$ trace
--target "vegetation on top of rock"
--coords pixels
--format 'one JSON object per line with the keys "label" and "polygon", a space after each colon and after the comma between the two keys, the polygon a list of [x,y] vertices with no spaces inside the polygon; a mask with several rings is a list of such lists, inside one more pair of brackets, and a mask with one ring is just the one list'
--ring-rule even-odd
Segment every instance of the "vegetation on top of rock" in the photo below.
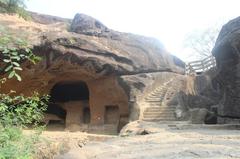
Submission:
{"label": "vegetation on top of rock", "polygon": [[26,20],[30,19],[30,17],[27,11],[25,11],[26,6],[25,4],[25,0],[0,0],[0,13],[8,13],[12,14],[14,13],[18,14],[18,15]]}
{"label": "vegetation on top of rock", "polygon": [[[26,41],[22,39],[14,37],[9,33],[8,33],[6,29],[2,28],[0,28],[0,49],[1,55],[0,53],[1,60],[0,58],[0,63],[4,63],[2,68],[1,66],[0,69],[0,73],[8,73],[8,77],[9,79],[15,77],[16,77],[18,81],[21,81],[21,78],[19,74],[17,73],[23,69],[20,67],[20,63],[25,60],[28,60],[32,62],[33,63],[35,63],[40,60],[40,58],[34,55],[28,45]],[[2,78],[4,79],[0,79],[1,84],[2,83],[6,81],[6,78]]]}

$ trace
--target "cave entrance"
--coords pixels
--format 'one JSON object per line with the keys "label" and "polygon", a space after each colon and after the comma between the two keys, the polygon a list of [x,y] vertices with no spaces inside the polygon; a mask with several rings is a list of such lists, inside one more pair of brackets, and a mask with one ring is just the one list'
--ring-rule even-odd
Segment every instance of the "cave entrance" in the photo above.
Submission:
{"label": "cave entrance", "polygon": [[65,114],[64,118],[62,114],[60,117],[60,114],[56,109],[48,113],[58,116],[65,120],[64,121],[64,126],[68,127],[72,125],[72,124],[79,125],[82,123],[89,123],[90,119],[89,97],[89,91],[88,87],[86,83],[82,81],[71,82],[63,81],[65,82],[60,82],[54,85],[50,92],[50,103],[57,105],[59,108],[65,110]]}
{"label": "cave entrance", "polygon": [[88,87],[86,83],[82,81],[78,81],[76,82],[60,82],[54,85],[50,93],[51,99],[52,102],[57,103],[63,103],[71,101],[74,101],[89,100],[89,91]]}

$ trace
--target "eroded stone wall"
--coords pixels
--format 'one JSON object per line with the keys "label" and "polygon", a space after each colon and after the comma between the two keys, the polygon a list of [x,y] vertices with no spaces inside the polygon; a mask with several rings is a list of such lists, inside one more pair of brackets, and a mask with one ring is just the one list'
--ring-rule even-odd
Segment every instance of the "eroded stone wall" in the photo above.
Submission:
{"label": "eroded stone wall", "polygon": [[[45,67],[41,68],[43,61],[41,63],[35,66],[32,66],[33,73],[30,73],[29,69],[25,67],[21,75],[24,77],[22,82],[18,82],[15,80],[10,80],[2,87],[2,91],[7,93],[10,88],[14,88],[17,94],[31,95],[35,90],[41,94],[49,94],[54,86],[59,83],[72,83],[80,81],[85,82],[89,90],[89,101],[70,101],[57,103],[61,107],[65,109],[67,113],[65,123],[67,127],[71,127],[71,124],[77,125],[86,124],[83,120],[90,120],[88,124],[95,125],[102,125],[110,123],[105,119],[110,120],[109,117],[113,119],[115,125],[125,125],[128,121],[129,111],[128,96],[124,89],[120,85],[118,81],[116,76],[109,76],[95,79],[94,77],[90,76],[84,72],[70,69],[74,66],[66,62],[64,68],[59,68],[54,74],[52,70],[48,71],[39,71]],[[87,107],[82,105],[88,105],[90,113],[88,113],[90,119],[84,119],[84,108]],[[107,114],[105,113],[112,113],[107,111],[107,107],[116,107],[117,112],[112,112],[115,116]]]}
{"label": "eroded stone wall", "polygon": [[90,108],[92,117],[91,118],[91,123],[94,124],[104,124],[104,118],[107,106],[115,106],[119,108],[120,118],[123,117],[128,117],[129,114],[128,97],[126,93],[122,87],[119,84],[116,77],[112,76],[112,77],[105,78],[98,80],[89,81],[88,83],[90,92]]}

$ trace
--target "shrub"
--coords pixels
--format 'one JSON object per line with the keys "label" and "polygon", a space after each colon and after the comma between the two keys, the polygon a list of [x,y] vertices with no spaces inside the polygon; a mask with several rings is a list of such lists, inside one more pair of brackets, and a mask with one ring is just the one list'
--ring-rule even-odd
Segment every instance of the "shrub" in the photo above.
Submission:
{"label": "shrub", "polygon": [[11,97],[9,94],[0,94],[0,159],[32,159],[35,152],[34,144],[38,143],[40,133],[38,133],[31,135],[27,135],[23,134],[22,128],[29,124],[33,124],[33,122],[36,127],[43,117],[43,111],[45,111],[47,107],[48,96],[42,96],[41,99],[37,93],[30,97],[18,96]]}
{"label": "shrub", "polygon": [[26,97],[22,95],[18,96],[14,96],[12,97],[8,94],[0,94],[0,121],[1,125],[5,127],[6,126],[11,125],[20,127],[25,126],[29,124],[33,124],[36,125],[40,122],[43,117],[43,112],[46,110],[47,106],[48,99],[49,99],[47,95],[41,96],[40,98],[38,93],[34,93],[32,97]]}
{"label": "shrub", "polygon": [[32,157],[34,153],[34,148],[33,150],[34,144],[38,143],[39,135],[30,135],[28,136],[23,134],[22,130],[17,127],[9,126],[11,127],[5,127],[1,129],[0,130],[0,159],[30,159],[34,158]]}
{"label": "shrub", "polygon": [[28,13],[25,9],[26,8],[25,1],[23,0],[0,0],[0,12],[3,13],[10,13],[10,14],[14,13],[18,14],[18,15],[26,20],[29,20],[30,18],[29,14]]}
{"label": "shrub", "polygon": [[[26,97],[22,95],[15,96],[13,95],[14,91],[10,91],[10,93],[6,94],[0,93],[0,159],[32,159],[34,151],[34,145],[37,141],[39,134],[37,134],[30,136],[24,135],[22,131],[22,127],[32,124],[37,125],[41,120],[43,116],[43,112],[46,110],[49,97],[45,95],[40,97],[38,93],[34,93],[31,97]],[[35,63],[41,59],[33,54],[26,41],[15,37],[8,33],[5,29],[0,27],[0,73],[7,75],[7,78],[0,78],[0,87],[7,79],[14,78],[21,82],[21,78],[18,72],[22,71],[21,64],[23,61],[27,60]]]}
{"label": "shrub", "polygon": [[[24,40],[13,36],[4,28],[0,28],[0,63],[4,63],[3,67],[0,67],[0,73],[9,73],[8,78],[13,78],[13,77],[17,78],[18,81],[21,81],[21,78],[17,72],[22,71],[22,68],[20,67],[20,63],[25,60],[28,60],[35,64],[37,62],[41,59],[33,54],[31,49],[29,48],[28,43]],[[3,82],[7,79],[1,79],[0,81],[4,81]]]}

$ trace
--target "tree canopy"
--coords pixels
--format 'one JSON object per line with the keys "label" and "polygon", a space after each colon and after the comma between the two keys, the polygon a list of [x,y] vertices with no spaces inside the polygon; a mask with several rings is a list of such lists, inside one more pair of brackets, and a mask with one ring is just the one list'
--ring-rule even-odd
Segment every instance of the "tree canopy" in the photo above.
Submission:
{"label": "tree canopy", "polygon": [[207,57],[211,55],[211,52],[215,44],[215,42],[220,31],[220,25],[214,25],[216,26],[212,26],[205,29],[199,30],[195,30],[189,33],[186,37],[184,41],[184,47],[191,50],[192,54],[192,56],[194,56],[199,59],[202,59]]}
{"label": "tree canopy", "polygon": [[21,17],[25,19],[29,19],[29,15],[28,15],[27,11],[25,11],[26,6],[25,4],[25,0],[0,0],[0,13],[11,13],[9,14],[15,13],[19,15]]}

